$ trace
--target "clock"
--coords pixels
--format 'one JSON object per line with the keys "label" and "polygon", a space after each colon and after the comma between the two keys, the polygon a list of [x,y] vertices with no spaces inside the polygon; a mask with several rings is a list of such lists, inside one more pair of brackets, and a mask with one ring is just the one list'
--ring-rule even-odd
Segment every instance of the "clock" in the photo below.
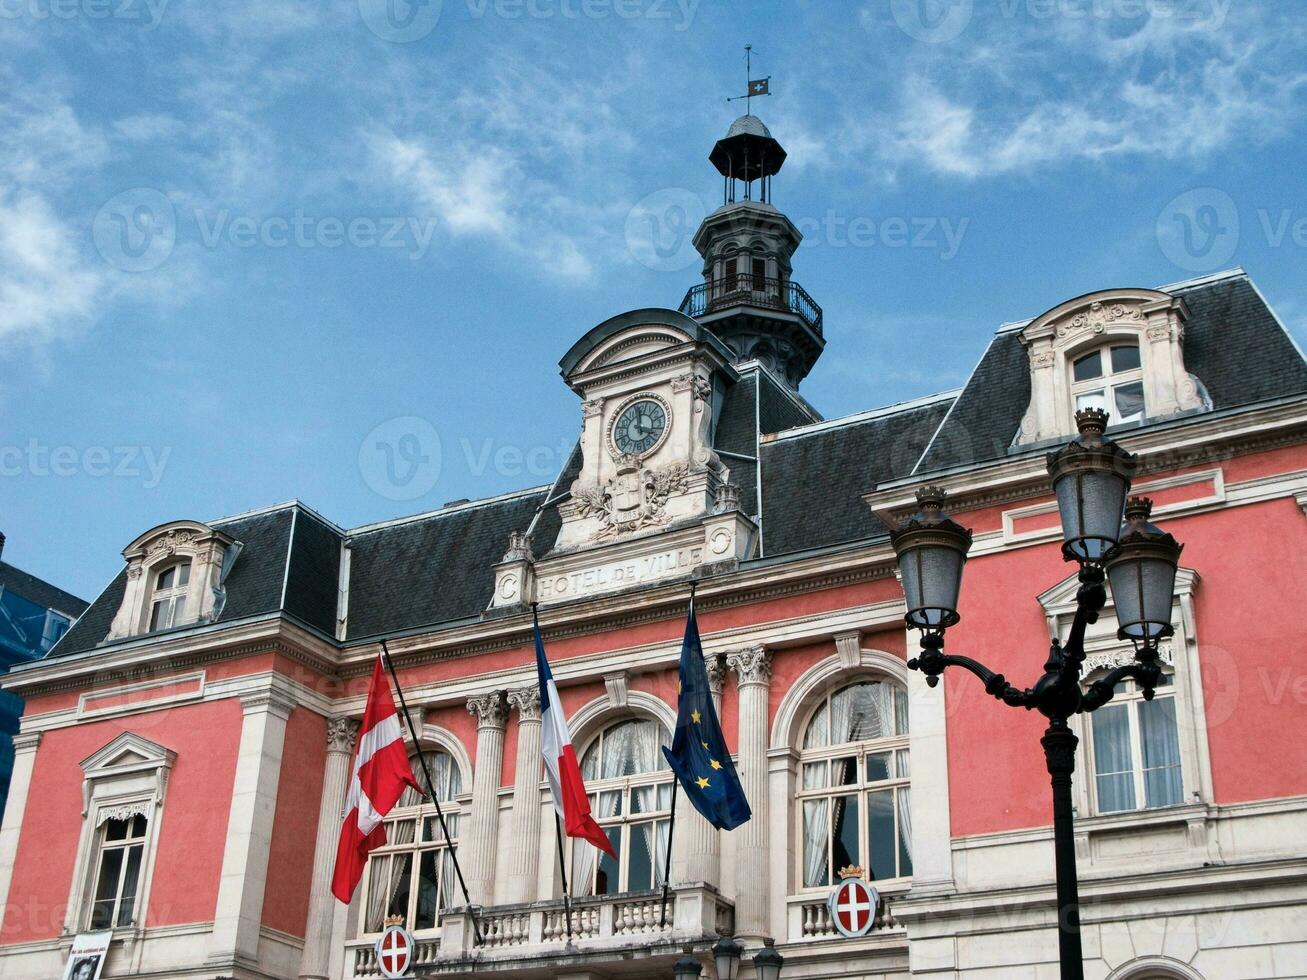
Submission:
{"label": "clock", "polygon": [[619,453],[640,456],[648,454],[661,442],[667,431],[668,413],[663,404],[651,398],[642,398],[630,403],[621,410],[613,426],[611,438]]}

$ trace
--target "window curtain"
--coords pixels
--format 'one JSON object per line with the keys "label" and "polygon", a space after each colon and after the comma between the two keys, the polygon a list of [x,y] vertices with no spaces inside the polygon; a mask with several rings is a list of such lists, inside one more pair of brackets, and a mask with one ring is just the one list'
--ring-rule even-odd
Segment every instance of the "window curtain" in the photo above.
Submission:
{"label": "window curtain", "polygon": [[386,885],[391,861],[390,855],[380,855],[371,857],[369,864],[368,900],[365,915],[365,932],[373,933],[381,931],[389,896]]}
{"label": "window curtain", "polygon": [[[896,795],[900,839],[900,843],[910,861],[913,857],[911,808],[910,804],[911,792],[910,785],[898,789]],[[897,755],[898,777],[910,777],[909,756],[909,751],[898,751]]]}
{"label": "window curtain", "polygon": [[1106,706],[1093,713],[1093,746],[1098,808],[1101,813],[1133,809],[1135,804],[1132,755],[1130,743],[1128,705],[1117,704]]}
{"label": "window curtain", "polygon": [[1138,713],[1146,804],[1148,808],[1176,805],[1182,802],[1183,791],[1174,697],[1138,702]]}

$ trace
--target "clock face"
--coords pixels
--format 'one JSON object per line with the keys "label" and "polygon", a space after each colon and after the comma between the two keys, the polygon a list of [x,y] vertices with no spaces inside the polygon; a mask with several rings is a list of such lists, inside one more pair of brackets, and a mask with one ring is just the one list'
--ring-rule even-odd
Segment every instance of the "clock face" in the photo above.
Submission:
{"label": "clock face", "polygon": [[613,426],[613,441],[619,451],[625,454],[642,455],[653,449],[661,440],[667,429],[667,413],[661,404],[651,399],[640,399],[624,408]]}

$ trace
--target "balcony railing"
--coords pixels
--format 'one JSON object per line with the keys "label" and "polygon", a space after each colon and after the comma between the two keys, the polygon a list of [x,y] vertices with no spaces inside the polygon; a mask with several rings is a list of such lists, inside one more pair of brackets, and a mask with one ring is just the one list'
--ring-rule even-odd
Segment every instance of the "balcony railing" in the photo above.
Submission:
{"label": "balcony railing", "polygon": [[798,316],[819,338],[822,334],[822,310],[800,285],[789,280],[740,274],[699,284],[691,288],[686,294],[679,308],[680,312],[693,317],[699,317],[719,312],[735,306],[750,306],[791,313]]}
{"label": "balcony railing", "polygon": [[[831,918],[826,896],[816,897],[799,897],[788,899],[788,925],[789,941],[793,943],[826,939],[839,939],[840,935]],[[873,937],[888,933],[902,933],[903,929],[894,915],[889,901],[883,896],[870,932]]]}
{"label": "balcony railing", "polygon": [[[431,943],[432,950],[420,953],[424,964],[440,965],[475,960],[481,969],[512,969],[520,965],[522,958],[568,950],[570,954],[605,959],[623,950],[667,946],[668,955],[675,955],[680,943],[709,941],[734,932],[734,906],[712,888],[697,884],[676,886],[669,894],[664,925],[660,892],[641,892],[573,900],[571,911],[570,936],[563,901],[557,900],[481,909],[476,916],[482,939],[478,946],[467,909],[453,909],[443,913],[438,941],[418,940]],[[353,977],[369,976],[374,968],[372,950],[353,949]]]}

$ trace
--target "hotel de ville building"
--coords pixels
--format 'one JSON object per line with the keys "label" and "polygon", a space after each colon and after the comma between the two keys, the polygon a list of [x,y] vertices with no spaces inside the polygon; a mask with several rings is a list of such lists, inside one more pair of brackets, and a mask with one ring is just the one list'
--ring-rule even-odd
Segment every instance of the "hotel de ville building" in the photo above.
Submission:
{"label": "hotel de ville building", "polygon": [[[826,345],[822,308],[791,261],[802,236],[768,193],[786,153],[757,117],[744,115],[712,150],[725,198],[694,236],[703,269],[678,304],[621,312],[559,344],[561,379],[576,395],[576,448],[553,483],[368,526],[345,528],[297,501],[230,517],[184,514],[155,528],[125,529],[120,571],[45,658],[13,669],[3,686],[26,700],[0,839],[0,978],[60,978],[79,934],[111,932],[102,977],[344,980],[383,975],[375,944],[389,920],[412,934],[414,975],[540,980],[666,979],[687,949],[714,978],[712,944],[729,935],[743,948],[742,980],[767,942],[784,958],[783,980],[1055,977],[1059,968],[1052,817],[1039,714],[1008,709],[960,670],[933,686],[919,669],[890,531],[916,510],[918,488],[943,488],[950,517],[974,532],[947,652],[975,657],[1018,684],[1031,683],[1076,611],[1077,569],[1066,563],[1045,457],[1076,436],[1078,408],[1106,409],[1109,437],[1139,458],[1132,490],[1153,500],[1153,519],[1184,543],[1155,698],[1124,682],[1108,705],[1070,721],[1079,742],[1072,788],[1086,976],[1102,980],[1307,977],[1307,638],[1300,624],[1307,579],[1307,362],[1243,269],[1174,284],[1108,283],[1040,312],[994,308],[995,330],[963,388],[828,420],[801,389]],[[450,832],[442,833],[433,804],[410,791],[386,818],[388,843],[373,852],[351,905],[332,899],[329,884],[369,675],[385,640],[415,720],[411,754],[424,756]],[[692,582],[711,693],[754,816],[725,833],[682,804],[668,848],[672,775],[660,751],[675,727],[678,660]],[[617,858],[570,839],[562,849],[573,899],[566,915],[552,805],[544,772],[530,605],[534,604],[594,812]],[[1085,639],[1085,684],[1132,657],[1110,596]],[[875,919],[863,936],[844,936],[827,900],[852,868],[878,892]],[[456,853],[473,905],[464,902],[450,855]]]}

